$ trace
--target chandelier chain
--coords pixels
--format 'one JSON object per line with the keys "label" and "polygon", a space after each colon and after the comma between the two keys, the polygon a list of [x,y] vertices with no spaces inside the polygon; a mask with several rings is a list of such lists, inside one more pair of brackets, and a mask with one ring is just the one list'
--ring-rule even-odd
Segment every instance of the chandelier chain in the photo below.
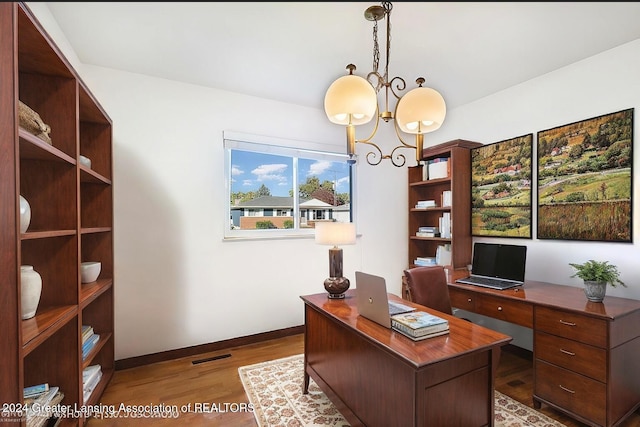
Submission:
{"label": "chandelier chain", "polygon": [[374,43],[373,50],[373,72],[378,74],[380,54],[378,36],[378,22],[374,20],[373,31],[373,39]]}
{"label": "chandelier chain", "polygon": [[388,71],[390,59],[391,41],[391,14],[392,6],[391,2],[382,2],[382,5],[385,11],[386,21],[387,25],[386,38],[386,47],[385,70],[384,78],[385,82],[389,82],[389,76]]}

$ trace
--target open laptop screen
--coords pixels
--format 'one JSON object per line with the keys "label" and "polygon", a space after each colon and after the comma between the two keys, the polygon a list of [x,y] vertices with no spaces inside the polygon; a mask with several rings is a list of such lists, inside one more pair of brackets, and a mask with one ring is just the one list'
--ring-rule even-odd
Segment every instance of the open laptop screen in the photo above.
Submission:
{"label": "open laptop screen", "polygon": [[524,282],[526,258],[526,246],[484,243],[476,242],[474,245],[473,255],[472,274],[481,276],[513,280]]}

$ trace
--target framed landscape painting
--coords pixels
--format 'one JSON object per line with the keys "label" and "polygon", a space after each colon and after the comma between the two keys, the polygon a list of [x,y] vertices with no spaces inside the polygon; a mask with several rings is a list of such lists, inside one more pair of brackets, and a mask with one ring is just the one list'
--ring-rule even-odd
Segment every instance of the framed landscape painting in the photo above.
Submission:
{"label": "framed landscape painting", "polygon": [[551,239],[624,242],[632,242],[632,186],[633,108],[538,132],[537,171],[538,201],[537,224],[537,237],[541,239]]}
{"label": "framed landscape painting", "polygon": [[532,144],[533,134],[525,135],[471,149],[472,232],[473,236],[509,237],[514,238],[531,238],[532,203],[531,188],[532,166]]}

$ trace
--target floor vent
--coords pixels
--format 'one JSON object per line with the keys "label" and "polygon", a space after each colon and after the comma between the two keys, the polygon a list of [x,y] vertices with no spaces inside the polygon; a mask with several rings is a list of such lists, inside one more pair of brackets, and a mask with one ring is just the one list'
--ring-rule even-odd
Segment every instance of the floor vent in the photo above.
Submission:
{"label": "floor vent", "polygon": [[203,359],[196,360],[192,361],[193,366],[194,365],[198,364],[212,361],[226,358],[231,357],[231,354],[222,354],[224,355],[220,355],[207,358]]}

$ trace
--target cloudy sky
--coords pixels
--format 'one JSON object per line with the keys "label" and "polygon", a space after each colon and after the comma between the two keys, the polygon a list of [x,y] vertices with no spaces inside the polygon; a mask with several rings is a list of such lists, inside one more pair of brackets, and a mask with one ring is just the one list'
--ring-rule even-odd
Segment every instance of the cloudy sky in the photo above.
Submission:
{"label": "cloudy sky", "polygon": [[[255,191],[263,184],[269,188],[272,196],[289,196],[289,191],[293,185],[293,161],[291,157],[237,150],[232,150],[231,162],[232,166],[232,193]],[[322,184],[325,180],[337,183],[337,193],[348,193],[349,171],[348,165],[345,161],[335,162],[300,158],[298,162],[299,176],[299,184],[303,184],[311,176],[317,176]]]}

